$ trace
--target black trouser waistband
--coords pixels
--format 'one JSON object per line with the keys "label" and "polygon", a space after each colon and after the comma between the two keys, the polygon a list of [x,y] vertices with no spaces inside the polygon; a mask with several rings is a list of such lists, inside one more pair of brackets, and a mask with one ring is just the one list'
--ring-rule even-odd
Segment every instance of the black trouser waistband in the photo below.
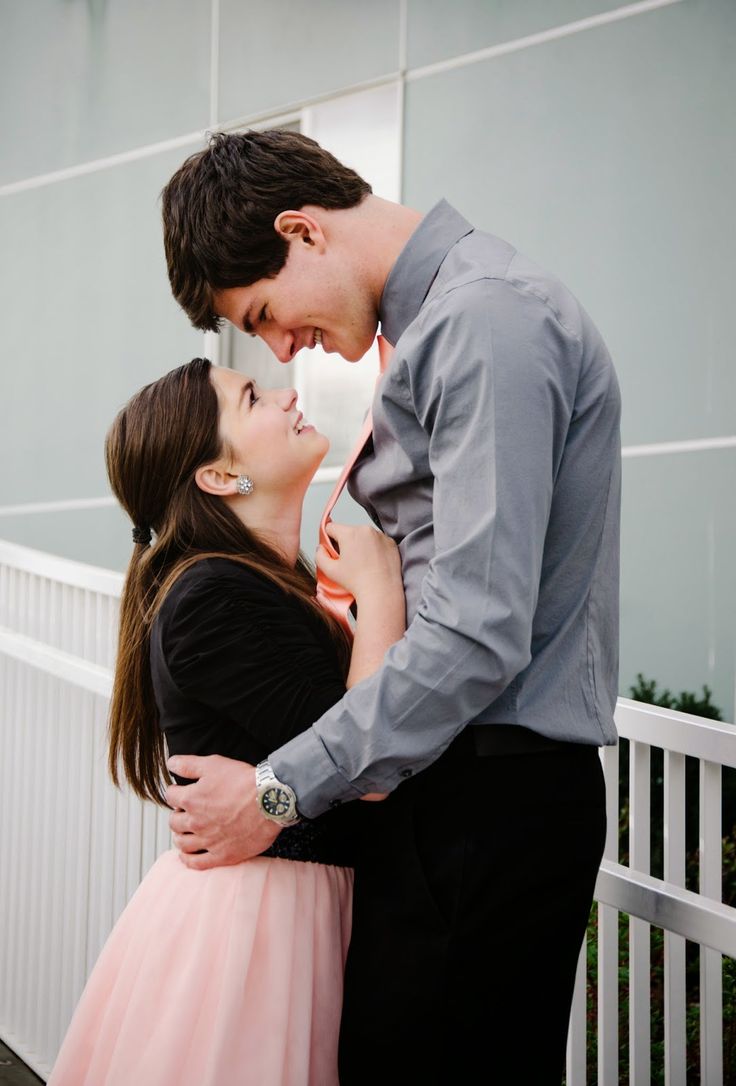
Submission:
{"label": "black trouser waistband", "polygon": [[522,754],[563,749],[567,751],[588,745],[555,740],[520,725],[488,723],[487,724],[470,725],[465,729],[477,755],[482,756]]}

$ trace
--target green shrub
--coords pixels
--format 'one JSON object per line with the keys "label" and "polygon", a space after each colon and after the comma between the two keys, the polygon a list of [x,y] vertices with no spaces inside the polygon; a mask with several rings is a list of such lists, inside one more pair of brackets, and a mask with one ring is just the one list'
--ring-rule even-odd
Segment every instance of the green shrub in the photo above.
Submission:
{"label": "green shrub", "polygon": [[630,698],[644,703],[653,704],[698,716],[722,721],[723,717],[720,710],[712,704],[711,699],[712,692],[706,684],[702,688],[703,694],[700,698],[693,693],[684,691],[675,697],[666,688],[661,694],[657,692],[657,686],[656,681],[646,679],[641,672],[637,674],[637,682],[630,690]]}

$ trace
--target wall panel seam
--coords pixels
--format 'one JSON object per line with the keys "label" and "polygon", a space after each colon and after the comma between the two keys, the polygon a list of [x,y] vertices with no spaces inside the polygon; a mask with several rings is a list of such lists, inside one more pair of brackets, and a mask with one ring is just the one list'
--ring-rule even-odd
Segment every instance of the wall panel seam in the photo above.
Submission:
{"label": "wall panel seam", "polygon": [[[404,80],[413,82],[447,71],[472,65],[480,61],[518,51],[679,3],[685,0],[641,0],[639,2],[523,37],[413,69],[403,69],[297,101],[280,105],[269,110],[236,118],[217,124],[216,120],[209,122],[221,131],[246,127],[267,127],[291,117],[302,109],[341,98],[350,94]],[[155,143],[136,147],[122,152],[0,185],[0,197],[68,180],[179,148],[203,143],[208,130],[202,130]],[[213,105],[212,85],[210,91],[210,114],[216,117],[217,104]],[[219,83],[219,45],[212,63],[218,70],[216,76]],[[219,0],[212,0],[218,7],[217,23],[219,37]]]}
{"label": "wall panel seam", "polygon": [[[644,445],[623,446],[622,458],[631,459],[649,456],[658,456],[736,448],[736,436],[707,439],[699,439]],[[69,511],[116,506],[118,501],[111,496],[62,499],[46,502],[22,503],[0,507],[0,517],[7,516]],[[341,469],[337,466],[319,469],[310,486],[334,482],[339,475]]]}
{"label": "wall panel seam", "polygon": [[[637,458],[646,456],[667,455],[736,448],[736,436],[707,439],[697,439],[673,442],[626,446],[622,448],[622,458]],[[0,516],[7,516],[109,507],[119,504],[113,496],[90,497],[73,498],[43,502],[20,503],[12,505],[0,506]],[[339,466],[319,469],[311,485],[336,481],[340,471]]]}
{"label": "wall panel seam", "polygon": [[627,5],[519,38],[500,43],[409,70],[406,77],[411,82],[501,56],[531,48],[629,18],[645,14],[651,11],[683,2],[683,0],[640,0],[640,2]]}
{"label": "wall panel seam", "polygon": [[212,127],[216,126],[219,112],[219,44],[220,22],[220,11],[219,0],[211,0],[211,29],[210,52],[210,78],[209,101],[209,125]]}
{"label": "wall panel seam", "polygon": [[118,166],[127,164],[180,148],[202,144],[205,133],[201,131],[188,134],[121,152],[102,158],[88,161],[47,173],[0,185],[0,196],[10,196],[26,191],[62,182]]}

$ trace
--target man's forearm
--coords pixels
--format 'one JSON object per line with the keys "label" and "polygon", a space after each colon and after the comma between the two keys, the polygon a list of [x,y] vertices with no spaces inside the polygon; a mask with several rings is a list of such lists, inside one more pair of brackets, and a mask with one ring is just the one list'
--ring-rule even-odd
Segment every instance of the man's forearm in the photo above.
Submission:
{"label": "man's forearm", "polygon": [[528,659],[520,656],[504,668],[494,652],[449,630],[430,630],[424,621],[417,618],[403,640],[389,650],[380,671],[353,689],[312,727],[273,753],[269,759],[278,777],[294,787],[301,813],[313,818],[334,804],[355,799],[368,792],[390,792],[403,780],[430,765],[460,730],[492,701]]}

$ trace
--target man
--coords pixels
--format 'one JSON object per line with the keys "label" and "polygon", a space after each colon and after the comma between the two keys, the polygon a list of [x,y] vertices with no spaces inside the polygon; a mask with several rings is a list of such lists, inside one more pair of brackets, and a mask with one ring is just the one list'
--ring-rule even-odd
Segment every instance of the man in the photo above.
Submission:
{"label": "man", "polygon": [[[392,794],[369,812],[375,825],[356,875],[354,929],[348,962],[341,1042],[341,1083],[450,1083],[482,1065],[491,1083],[560,1086],[574,973],[605,836],[604,790],[597,747],[616,742],[618,542],[620,476],[619,391],[610,358],[593,323],[566,289],[499,238],[479,232],[443,200],[426,215],[376,198],[363,180],[306,137],[277,131],[213,137],[208,149],[188,159],[163,192],[165,241],[172,291],[198,328],[217,329],[222,319],[263,338],[282,362],[315,343],[354,362],[366,352],[378,327],[396,350],[374,402],[374,438],[353,472],[350,491],[401,548],[409,628],[376,675],[354,688],[308,731],[273,753],[259,770],[223,759],[176,758],[176,772],[199,783],[168,790],[175,841],[191,867],[238,862],[265,849],[295,812],[312,818],[332,805],[378,791]],[[284,800],[285,814],[263,809],[264,796]]]}

